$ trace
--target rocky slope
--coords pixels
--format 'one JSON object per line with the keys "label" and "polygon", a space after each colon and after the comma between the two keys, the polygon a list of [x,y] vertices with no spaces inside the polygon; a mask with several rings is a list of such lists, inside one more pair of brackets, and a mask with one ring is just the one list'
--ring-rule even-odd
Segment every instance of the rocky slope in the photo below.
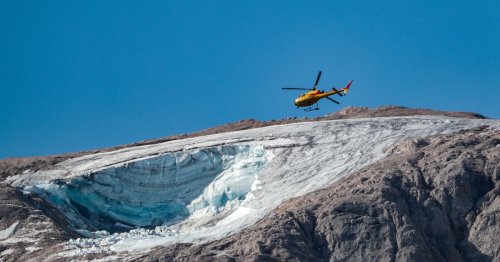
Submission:
{"label": "rocky slope", "polygon": [[[130,259],[151,261],[192,260],[214,260],[229,261],[238,260],[325,260],[338,261],[367,259],[372,261],[399,260],[446,260],[451,261],[470,260],[500,260],[499,245],[494,240],[500,231],[499,172],[500,132],[494,129],[481,128],[450,135],[443,135],[415,141],[407,141],[390,149],[391,157],[368,167],[326,189],[287,202],[257,224],[235,235],[200,245],[180,244],[159,248],[148,254]],[[61,243],[80,236],[68,228],[66,220],[60,212],[35,195],[24,195],[9,185],[12,176],[21,176],[27,170],[43,170],[65,160],[97,152],[105,152],[142,145],[150,145],[172,140],[287,123],[350,118],[419,115],[443,115],[453,117],[481,119],[485,117],[471,113],[454,113],[396,107],[383,107],[378,109],[358,108],[347,108],[336,113],[315,119],[292,119],[264,122],[253,120],[245,120],[187,135],[179,135],[112,148],[47,157],[7,159],[0,161],[0,261],[71,260],[54,255],[64,250]],[[82,259],[105,258],[114,254],[93,254],[75,258]],[[5,234],[14,232],[14,237],[1,239]]]}
{"label": "rocky slope", "polygon": [[391,148],[392,155],[387,159],[376,163],[326,189],[315,192],[283,204],[270,215],[251,228],[220,240],[201,245],[178,244],[156,250],[150,254],[142,256],[139,260],[150,261],[286,261],[475,261],[500,261],[500,243],[497,239],[500,232],[500,167],[500,131],[483,127],[450,135],[441,135],[418,140],[410,140]]}

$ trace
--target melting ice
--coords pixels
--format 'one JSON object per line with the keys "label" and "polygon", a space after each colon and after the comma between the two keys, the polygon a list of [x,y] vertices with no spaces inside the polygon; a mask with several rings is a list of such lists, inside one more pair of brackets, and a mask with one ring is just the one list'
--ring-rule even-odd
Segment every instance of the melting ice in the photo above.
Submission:
{"label": "melting ice", "polygon": [[206,215],[214,216],[225,211],[229,211],[246,197],[251,190],[256,177],[268,161],[269,156],[262,147],[240,146],[235,145],[206,148],[190,152],[180,152],[162,155],[125,164],[121,166],[104,169],[88,175],[66,180],[51,181],[47,184],[40,184],[25,188],[25,190],[37,193],[49,201],[65,214],[75,229],[80,232],[105,230],[109,232],[121,232],[140,227],[151,227],[178,223],[192,215],[199,217]]}

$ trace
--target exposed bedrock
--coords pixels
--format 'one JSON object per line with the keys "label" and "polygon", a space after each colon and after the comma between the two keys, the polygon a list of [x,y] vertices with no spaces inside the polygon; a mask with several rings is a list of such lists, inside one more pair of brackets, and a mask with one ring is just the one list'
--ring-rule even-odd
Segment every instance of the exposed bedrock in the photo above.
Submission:
{"label": "exposed bedrock", "polygon": [[178,260],[189,260],[250,261],[255,260],[278,261],[288,260],[305,261],[489,261],[500,261],[500,197],[500,131],[486,128],[478,128],[449,135],[432,136],[426,139],[408,140],[390,149],[392,155],[385,160],[377,162],[325,189],[288,201],[254,226],[239,233],[220,240],[200,245],[179,244],[158,249],[150,254],[140,257],[143,261]]}

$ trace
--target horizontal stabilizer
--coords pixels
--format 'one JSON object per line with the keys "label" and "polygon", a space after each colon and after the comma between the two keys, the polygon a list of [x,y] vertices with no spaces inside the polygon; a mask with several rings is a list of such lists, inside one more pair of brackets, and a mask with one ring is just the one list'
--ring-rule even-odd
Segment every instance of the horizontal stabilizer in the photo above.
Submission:
{"label": "horizontal stabilizer", "polygon": [[338,93],[335,93],[339,95],[339,96],[343,96],[343,94],[334,87],[332,87],[332,91],[333,90]]}

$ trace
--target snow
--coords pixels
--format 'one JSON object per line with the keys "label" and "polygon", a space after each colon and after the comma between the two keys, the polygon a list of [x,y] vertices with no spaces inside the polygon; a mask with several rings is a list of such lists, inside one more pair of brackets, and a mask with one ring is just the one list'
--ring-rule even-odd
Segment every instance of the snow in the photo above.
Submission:
{"label": "snow", "polygon": [[500,120],[477,120],[429,116],[341,120],[301,123],[267,127],[166,142],[159,144],[134,147],[103,153],[89,155],[62,162],[50,170],[28,173],[12,181],[12,185],[22,188],[26,192],[35,192],[48,200],[60,209],[72,223],[73,227],[91,238],[75,239],[67,242],[65,256],[89,253],[126,252],[141,252],[160,245],[183,242],[202,242],[220,238],[239,231],[255,223],[284,201],[328,186],[343,177],[387,156],[386,149],[405,139],[453,132],[482,125],[489,125],[500,128]]}
{"label": "snow", "polygon": [[5,256],[6,256],[15,252],[15,250],[13,249],[8,249],[4,250],[1,254],[0,252],[0,257]]}
{"label": "snow", "polygon": [[37,247],[29,246],[31,247],[26,247],[25,250],[28,254],[29,253],[42,249],[41,247]]}
{"label": "snow", "polygon": [[17,227],[19,223],[19,221],[17,221],[12,224],[12,225],[7,228],[3,230],[0,230],[0,240],[4,240],[9,238],[10,237],[14,234]]}

